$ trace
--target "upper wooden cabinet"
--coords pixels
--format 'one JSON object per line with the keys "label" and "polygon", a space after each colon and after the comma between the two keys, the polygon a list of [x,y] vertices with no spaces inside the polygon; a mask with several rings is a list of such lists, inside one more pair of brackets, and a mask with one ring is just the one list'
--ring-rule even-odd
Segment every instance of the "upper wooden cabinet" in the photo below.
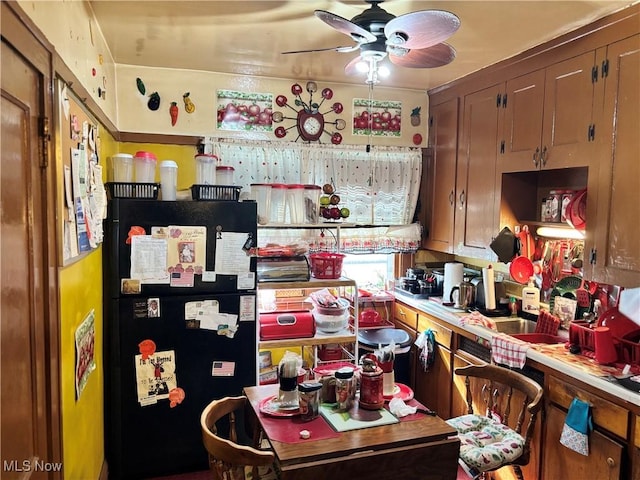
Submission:
{"label": "upper wooden cabinet", "polygon": [[441,104],[431,106],[429,120],[429,148],[425,160],[421,198],[424,215],[422,220],[425,226],[425,238],[422,245],[426,248],[443,252],[453,253],[454,227],[454,219],[456,199],[456,172],[458,129],[458,99],[455,98]]}
{"label": "upper wooden cabinet", "polygon": [[527,171],[551,168],[559,168],[588,165],[594,151],[595,127],[593,117],[594,86],[598,78],[595,50],[509,80],[501,103],[504,108],[504,136],[498,161],[498,169],[504,172]]}
{"label": "upper wooden cabinet", "polygon": [[606,50],[604,85],[602,103],[596,102],[596,109],[602,104],[603,118],[599,134],[598,174],[589,177],[588,200],[594,203],[595,218],[587,218],[587,229],[586,251],[591,253],[590,278],[600,282],[635,288],[640,284],[640,137],[639,133],[640,117],[640,35],[635,35],[608,46]]}
{"label": "upper wooden cabinet", "polygon": [[455,200],[456,204],[454,238],[455,254],[479,258],[493,259],[495,256],[488,246],[498,231],[498,220],[496,200],[499,196],[499,187],[496,183],[496,159],[502,122],[500,110],[496,105],[496,101],[504,87],[500,84],[465,96],[464,101],[463,126],[458,151]]}

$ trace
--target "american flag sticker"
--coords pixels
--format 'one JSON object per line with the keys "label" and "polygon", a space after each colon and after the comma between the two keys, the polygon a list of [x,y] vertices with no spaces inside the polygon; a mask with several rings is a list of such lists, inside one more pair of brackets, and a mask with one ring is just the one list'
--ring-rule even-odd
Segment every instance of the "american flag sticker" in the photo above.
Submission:
{"label": "american flag sticker", "polygon": [[215,361],[214,360],[212,370],[212,376],[233,376],[235,371],[235,362]]}

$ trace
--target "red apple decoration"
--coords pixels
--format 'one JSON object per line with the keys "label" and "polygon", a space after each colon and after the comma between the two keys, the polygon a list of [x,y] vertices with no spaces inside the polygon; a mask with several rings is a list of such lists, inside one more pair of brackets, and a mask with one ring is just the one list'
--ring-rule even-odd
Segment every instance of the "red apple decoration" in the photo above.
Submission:
{"label": "red apple decoration", "polygon": [[286,135],[286,129],[282,126],[280,126],[275,129],[274,133],[277,138],[284,138]]}
{"label": "red apple decoration", "polygon": [[321,95],[324,99],[329,100],[333,97],[333,93],[332,89],[328,88],[324,88],[321,93]]}
{"label": "red apple decoration", "polygon": [[278,95],[276,98],[276,103],[279,107],[283,107],[287,104],[287,100],[286,96],[282,95]]}
{"label": "red apple decoration", "polygon": [[336,132],[332,134],[331,139],[332,144],[337,145],[341,143],[343,139],[341,134],[337,132]]}
{"label": "red apple decoration", "polygon": [[344,109],[343,105],[339,102],[337,102],[332,105],[332,109],[334,112],[334,113],[338,114],[342,113],[343,109]]}
{"label": "red apple decoration", "polygon": [[291,90],[292,94],[296,95],[296,96],[301,94],[303,90],[301,86],[297,83],[292,85]]}

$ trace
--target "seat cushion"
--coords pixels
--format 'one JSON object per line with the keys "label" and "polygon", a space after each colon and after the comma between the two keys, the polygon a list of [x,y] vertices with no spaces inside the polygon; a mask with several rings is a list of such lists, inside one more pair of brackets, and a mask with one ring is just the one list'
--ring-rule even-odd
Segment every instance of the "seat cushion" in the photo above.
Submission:
{"label": "seat cushion", "polygon": [[524,438],[508,426],[500,423],[494,419],[483,416],[470,414],[447,420],[447,423],[458,431],[458,436],[461,443],[459,456],[466,464],[480,471],[489,471],[495,469],[516,459],[522,454],[524,446]]}

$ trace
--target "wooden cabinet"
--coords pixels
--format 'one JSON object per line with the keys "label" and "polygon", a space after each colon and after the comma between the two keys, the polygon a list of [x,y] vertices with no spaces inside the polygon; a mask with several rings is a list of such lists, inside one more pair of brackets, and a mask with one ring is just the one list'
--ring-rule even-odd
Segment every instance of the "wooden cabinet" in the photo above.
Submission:
{"label": "wooden cabinet", "polygon": [[428,329],[432,330],[436,341],[433,364],[426,369],[418,359],[416,363],[415,374],[415,398],[422,403],[438,413],[441,418],[450,418],[452,374],[452,354],[451,350],[452,338],[452,331],[430,316],[419,314],[418,319],[418,331],[423,332]]}
{"label": "wooden cabinet", "polygon": [[498,152],[499,135],[502,120],[497,102],[503,87],[499,84],[464,97],[463,127],[458,152],[456,183],[456,204],[454,238],[454,250],[456,254],[478,258],[492,259],[496,257],[488,247],[498,230],[498,217],[497,212],[500,186],[496,184],[496,160]]}
{"label": "wooden cabinet", "polygon": [[458,99],[455,98],[440,104],[430,106],[429,129],[429,148],[425,160],[421,197],[423,215],[421,219],[425,227],[424,247],[432,250],[453,253],[453,242],[455,203],[457,143],[458,135]]}
{"label": "wooden cabinet", "polygon": [[590,278],[599,282],[631,287],[640,285],[640,163],[639,159],[640,139],[638,132],[640,121],[640,35],[635,35],[608,46],[606,55],[603,100],[603,121],[599,127],[598,138],[601,143],[597,178],[590,178],[588,200],[595,203],[597,218],[587,218],[587,229],[594,234],[587,237],[586,251],[591,253]]}
{"label": "wooden cabinet", "polygon": [[589,436],[589,442],[590,452],[589,456],[584,456],[563,446],[559,442],[567,411],[561,409],[554,405],[547,405],[546,410],[543,468],[543,479],[547,480],[562,479],[585,479],[589,478],[598,479],[617,480],[621,479],[621,466],[624,447],[619,443],[596,430],[591,432]]}
{"label": "wooden cabinet", "polygon": [[502,103],[504,107],[504,122],[502,152],[498,159],[498,169],[503,172],[526,171],[588,165],[594,154],[595,127],[593,120],[593,102],[597,73],[595,50],[580,55],[507,81]]}
{"label": "wooden cabinet", "polygon": [[[614,438],[628,438],[629,428],[629,411],[583,389],[567,383],[553,376],[549,376],[546,392],[546,412],[544,446],[543,479],[570,478],[598,478],[616,480],[621,479],[621,474],[624,470],[623,465],[624,446]],[[591,405],[592,418],[595,429],[589,435],[590,456],[583,456],[559,444],[560,437],[568,408],[575,397],[587,402]]]}

